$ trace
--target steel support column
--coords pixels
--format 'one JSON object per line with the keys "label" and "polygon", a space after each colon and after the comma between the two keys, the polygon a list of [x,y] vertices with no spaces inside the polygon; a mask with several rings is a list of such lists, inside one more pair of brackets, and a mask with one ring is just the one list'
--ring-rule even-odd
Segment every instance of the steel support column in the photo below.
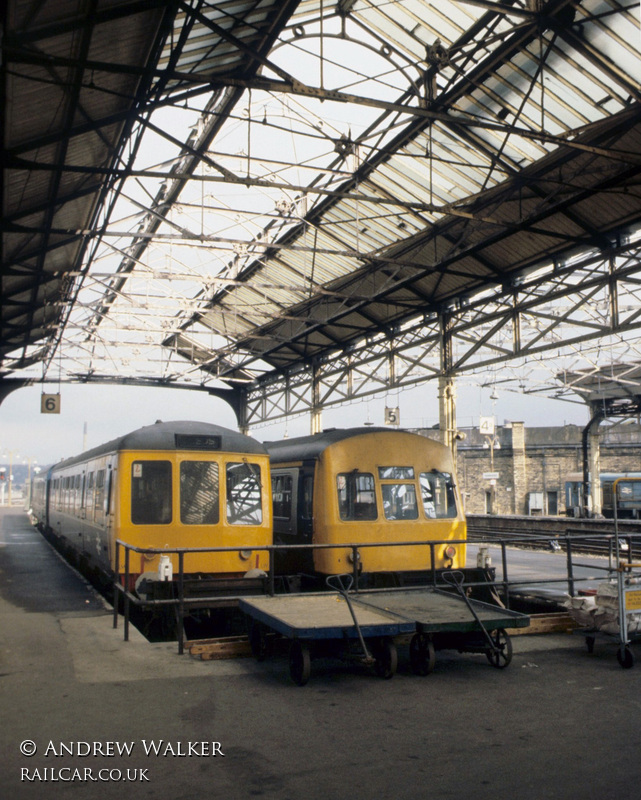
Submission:
{"label": "steel support column", "polygon": [[[598,427],[605,416],[603,408],[592,405],[591,410],[592,414],[589,424],[583,429],[582,436],[583,489],[582,506],[582,516],[589,516],[589,500],[591,495],[594,503],[595,495],[600,497],[600,488],[599,471],[595,472],[594,467],[598,469],[599,463],[598,455],[595,460],[593,453],[594,449],[598,453],[599,441]],[[592,475],[592,489],[590,492],[590,475]],[[596,511],[594,504],[592,511]],[[600,511],[600,501],[598,505]]]}
{"label": "steel support column", "polygon": [[442,313],[439,320],[440,336],[441,371],[439,377],[439,426],[442,442],[451,449],[456,463],[456,395],[453,369],[451,326],[452,321],[450,313]]}
{"label": "steel support column", "polygon": [[312,369],[311,384],[312,404],[310,414],[310,433],[315,434],[320,432],[322,428],[322,407],[320,403],[320,398],[318,372],[317,368],[315,365]]}

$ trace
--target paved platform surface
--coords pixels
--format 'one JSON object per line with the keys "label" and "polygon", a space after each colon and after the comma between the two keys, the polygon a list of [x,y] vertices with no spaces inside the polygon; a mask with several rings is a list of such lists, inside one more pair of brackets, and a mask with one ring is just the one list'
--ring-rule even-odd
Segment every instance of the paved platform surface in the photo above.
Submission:
{"label": "paved platform surface", "polygon": [[485,800],[638,800],[641,780],[641,660],[631,671],[619,668],[613,647],[598,646],[590,656],[580,637],[570,635],[514,636],[514,661],[505,671],[492,668],[483,656],[441,652],[431,676],[414,677],[402,652],[397,676],[385,682],[356,665],[313,662],[310,682],[302,689],[290,682],[288,664],[280,657],[260,664],[249,658],[205,662],[188,655],[178,656],[176,644],[150,644],[134,630],[125,644],[122,627],[114,631],[110,610],[29,525],[22,511],[5,509],[0,512],[0,780],[3,799],[28,800],[71,796],[91,800],[130,797],[186,800],[268,798],[277,800],[466,799]]}

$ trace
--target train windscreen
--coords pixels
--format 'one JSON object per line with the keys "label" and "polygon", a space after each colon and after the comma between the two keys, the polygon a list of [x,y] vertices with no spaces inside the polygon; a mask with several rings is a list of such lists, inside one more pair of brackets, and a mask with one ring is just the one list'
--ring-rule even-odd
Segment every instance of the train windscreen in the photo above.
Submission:
{"label": "train windscreen", "polygon": [[219,466],[217,462],[209,461],[182,461],[180,465],[180,513],[181,523],[198,525],[217,524],[220,518],[219,505]]}
{"label": "train windscreen", "polygon": [[234,525],[254,525],[262,523],[262,487],[260,466],[254,463],[245,462],[241,463],[228,463],[226,476],[227,494],[226,503],[227,523]]}
{"label": "train windscreen", "polygon": [[443,518],[456,518],[457,512],[454,485],[450,474],[433,471],[428,473],[424,472],[420,474],[420,483],[423,506],[427,517],[436,519]]}
{"label": "train windscreen", "polygon": [[354,520],[375,520],[377,516],[374,476],[369,473],[350,472],[337,474],[337,483],[340,519],[345,521]]}
{"label": "train windscreen", "polygon": [[172,466],[170,461],[145,461],[139,460],[132,463],[131,500],[131,518],[133,524],[169,524],[172,520]]}

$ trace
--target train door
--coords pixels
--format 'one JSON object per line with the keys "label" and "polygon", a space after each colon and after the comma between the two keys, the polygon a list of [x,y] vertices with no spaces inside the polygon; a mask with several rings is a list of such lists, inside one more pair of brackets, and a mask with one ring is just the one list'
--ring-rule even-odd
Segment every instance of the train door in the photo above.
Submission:
{"label": "train door", "polygon": [[313,464],[305,464],[298,470],[298,492],[296,514],[299,540],[303,543],[311,543],[313,538],[313,505],[314,473],[315,465]]}
{"label": "train door", "polygon": [[272,469],[271,474],[274,534],[281,537],[297,539],[297,497],[298,475],[299,469]]}
{"label": "train door", "polygon": [[[301,467],[291,467],[283,468],[271,467],[274,539],[274,544],[283,546],[309,544],[312,538],[312,514],[313,468]],[[275,557],[276,572],[280,574],[301,572],[310,569],[313,563],[311,552],[291,551],[284,549],[276,552]]]}

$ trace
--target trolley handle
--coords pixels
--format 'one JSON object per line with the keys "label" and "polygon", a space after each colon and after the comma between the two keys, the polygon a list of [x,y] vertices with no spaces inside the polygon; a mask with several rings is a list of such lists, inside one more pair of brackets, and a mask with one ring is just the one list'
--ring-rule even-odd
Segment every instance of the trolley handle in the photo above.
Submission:
{"label": "trolley handle", "polygon": [[499,649],[491,637],[478,615],[463,588],[465,576],[461,570],[442,572],[443,581],[455,588],[467,606],[470,612],[478,625],[492,652],[498,652]]}
{"label": "trolley handle", "polygon": [[455,570],[453,571],[442,572],[442,577],[444,582],[457,589],[462,594],[462,588],[465,578],[464,573],[460,570]]}
{"label": "trolley handle", "polygon": [[369,664],[375,663],[375,658],[369,653],[357,618],[350,598],[348,592],[352,587],[354,580],[352,575],[348,573],[327,576],[326,583],[330,588],[338,592],[344,598],[349,610],[356,630],[363,653],[363,659],[364,663]]}
{"label": "trolley handle", "polygon": [[326,577],[326,583],[328,587],[344,595],[352,588],[354,581],[353,576],[349,573],[342,574],[332,575]]}

